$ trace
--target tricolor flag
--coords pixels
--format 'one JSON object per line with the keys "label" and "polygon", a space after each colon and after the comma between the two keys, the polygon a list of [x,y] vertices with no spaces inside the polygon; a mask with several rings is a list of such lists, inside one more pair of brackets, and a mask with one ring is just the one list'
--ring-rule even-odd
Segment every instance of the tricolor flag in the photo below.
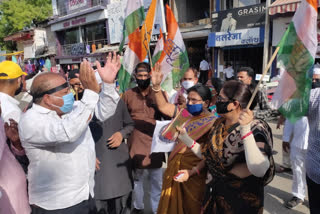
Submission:
{"label": "tricolor flag", "polygon": [[125,43],[127,40],[128,44],[123,57],[122,66],[119,72],[118,76],[118,80],[120,87],[120,93],[123,93],[127,89],[130,82],[133,71],[137,64],[145,59],[148,54],[149,45],[152,33],[154,23],[157,4],[158,0],[152,0],[148,12],[147,16],[145,17],[143,4],[141,0],[129,0],[127,4],[126,13],[124,23],[123,37],[122,41],[120,45],[120,51],[122,51]]}
{"label": "tricolor flag", "polygon": [[164,41],[163,34],[161,28],[160,29],[160,35],[155,48],[152,59],[152,67],[154,67],[157,62],[161,63],[165,55],[163,53],[162,55],[164,48]]}
{"label": "tricolor flag", "polygon": [[182,77],[189,66],[189,62],[187,52],[184,44],[183,39],[176,20],[173,13],[168,5],[166,5],[166,16],[167,28],[168,34],[165,42],[164,49],[160,57],[161,69],[164,75],[163,81],[161,86],[165,90],[170,94]]}
{"label": "tricolor flag", "polygon": [[303,0],[300,6],[297,10],[288,28],[278,46],[280,47],[278,54],[278,62],[283,66],[284,70],[277,88],[271,102],[271,107],[278,109],[288,119],[293,122],[305,115],[308,109],[310,91],[311,89],[313,65],[317,46],[317,0]]}

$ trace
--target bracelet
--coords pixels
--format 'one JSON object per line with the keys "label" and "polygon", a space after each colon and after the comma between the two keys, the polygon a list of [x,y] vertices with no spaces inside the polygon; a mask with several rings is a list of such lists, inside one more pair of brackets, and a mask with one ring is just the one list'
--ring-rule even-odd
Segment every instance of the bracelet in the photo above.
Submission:
{"label": "bracelet", "polygon": [[154,89],[152,86],[152,90],[156,92],[160,92],[161,91],[161,87],[158,89]]}
{"label": "bracelet", "polygon": [[241,137],[241,140],[245,140],[244,139],[252,134],[253,134],[251,130],[250,132],[249,132],[245,135]]}
{"label": "bracelet", "polygon": [[196,144],[195,140],[194,142],[193,140],[193,144],[188,148],[192,149]]}
{"label": "bracelet", "polygon": [[200,173],[200,172],[198,168],[197,167],[193,167],[193,168],[196,172],[199,177]]}

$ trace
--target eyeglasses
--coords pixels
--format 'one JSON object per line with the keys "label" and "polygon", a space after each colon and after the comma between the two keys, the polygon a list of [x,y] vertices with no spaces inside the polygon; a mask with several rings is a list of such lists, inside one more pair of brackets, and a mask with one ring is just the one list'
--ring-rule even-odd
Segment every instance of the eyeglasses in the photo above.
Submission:
{"label": "eyeglasses", "polygon": [[204,100],[200,100],[192,98],[187,98],[187,103],[191,103],[190,102],[193,104],[198,104],[196,103],[201,102]]}

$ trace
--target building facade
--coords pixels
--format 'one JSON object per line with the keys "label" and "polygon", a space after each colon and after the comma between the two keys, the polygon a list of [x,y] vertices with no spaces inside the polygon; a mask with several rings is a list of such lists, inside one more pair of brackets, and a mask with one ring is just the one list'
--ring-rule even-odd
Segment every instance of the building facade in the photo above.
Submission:
{"label": "building facade", "polygon": [[55,33],[56,37],[57,54],[56,59],[57,62],[65,72],[69,69],[72,69],[72,65],[80,63],[84,57],[91,61],[100,60],[104,57],[106,51],[101,51],[105,46],[109,44],[107,28],[108,24],[107,20],[108,16],[107,8],[108,0],[53,0],[52,3],[54,16],[52,21],[50,22],[51,26],[51,30]]}
{"label": "building facade", "polygon": [[211,15],[212,20],[212,31],[208,38],[208,46],[213,49],[214,57],[214,70],[216,71],[216,75],[222,77],[224,66],[228,63],[230,63],[235,71],[244,66],[249,66],[253,68],[256,74],[262,73],[264,38],[265,28],[266,5],[264,0],[216,0],[215,7]]}

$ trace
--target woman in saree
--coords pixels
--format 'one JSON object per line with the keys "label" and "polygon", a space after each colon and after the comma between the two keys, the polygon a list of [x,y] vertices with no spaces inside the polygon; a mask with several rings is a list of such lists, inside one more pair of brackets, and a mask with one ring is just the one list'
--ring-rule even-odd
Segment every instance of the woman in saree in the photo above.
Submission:
{"label": "woman in saree", "polygon": [[[199,144],[192,139],[184,129],[177,127],[180,134],[178,138],[190,148],[200,158],[204,158],[206,166],[212,177],[211,181],[206,187],[206,192],[201,213],[214,213],[229,214],[244,213],[248,214],[263,213],[264,193],[264,186],[272,180],[274,173],[274,163],[272,155],[272,133],[270,128],[267,123],[262,120],[257,120],[253,118],[252,110],[256,104],[251,105],[250,110],[246,108],[252,95],[248,87],[242,83],[237,81],[229,81],[224,84],[216,103],[218,114],[222,117],[215,121],[208,138],[205,144]],[[178,181],[188,181],[187,175]],[[184,169],[179,172],[184,172]]]}
{"label": "woman in saree", "polygon": [[[203,168],[204,162],[193,153],[186,145],[181,142],[178,142],[168,157],[167,169],[164,173],[162,191],[157,213],[160,214],[184,214],[188,213],[193,214],[200,213],[202,202],[205,190],[206,170],[198,170]],[[207,109],[211,101],[211,93],[208,87],[200,85],[196,85],[187,90],[187,110],[192,116],[185,126],[190,137],[200,143],[207,137],[203,137],[208,133],[216,118],[213,114],[210,113]],[[161,92],[160,94],[161,89],[160,85],[162,80],[162,74],[158,67],[152,74],[152,88],[155,92],[157,107],[162,113],[172,118],[178,111],[178,107],[173,104],[168,103]],[[177,172],[182,169],[186,169],[190,179],[184,183],[175,182]]]}

